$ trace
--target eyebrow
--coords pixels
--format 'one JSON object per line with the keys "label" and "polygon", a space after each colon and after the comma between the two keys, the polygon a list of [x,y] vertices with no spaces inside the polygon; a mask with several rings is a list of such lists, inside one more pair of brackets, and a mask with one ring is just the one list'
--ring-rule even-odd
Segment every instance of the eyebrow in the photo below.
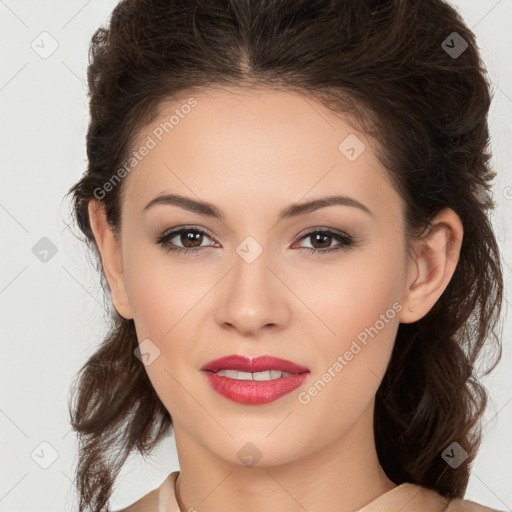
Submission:
{"label": "eyebrow", "polygon": [[[282,220],[312,212],[322,208],[337,205],[356,208],[370,215],[375,215],[365,205],[354,199],[347,196],[337,195],[333,195],[305,202],[292,204],[280,211],[278,218]],[[143,208],[142,213],[157,205],[174,205],[198,214],[215,218],[221,220],[225,220],[223,213],[215,206],[212,203],[200,201],[176,194],[167,194],[158,196],[153,199]]]}

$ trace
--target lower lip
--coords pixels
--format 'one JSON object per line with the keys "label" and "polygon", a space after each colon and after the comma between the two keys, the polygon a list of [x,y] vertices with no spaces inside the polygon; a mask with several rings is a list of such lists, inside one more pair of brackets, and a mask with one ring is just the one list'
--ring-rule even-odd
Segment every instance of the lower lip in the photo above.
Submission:
{"label": "lower lip", "polygon": [[212,388],[218,393],[234,402],[252,405],[269,403],[291,392],[301,386],[309,376],[309,372],[302,373],[267,381],[252,381],[234,379],[224,376],[220,376],[210,371],[204,371],[206,379]]}

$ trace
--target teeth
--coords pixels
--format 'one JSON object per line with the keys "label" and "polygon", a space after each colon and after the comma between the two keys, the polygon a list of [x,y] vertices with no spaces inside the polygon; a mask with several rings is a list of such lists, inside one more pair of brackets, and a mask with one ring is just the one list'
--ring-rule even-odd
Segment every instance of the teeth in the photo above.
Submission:
{"label": "teeth", "polygon": [[225,376],[233,379],[242,380],[246,380],[265,381],[277,379],[283,377],[287,377],[293,374],[286,372],[282,372],[278,370],[274,370],[258,372],[247,372],[232,370],[219,370],[216,374],[221,376]]}

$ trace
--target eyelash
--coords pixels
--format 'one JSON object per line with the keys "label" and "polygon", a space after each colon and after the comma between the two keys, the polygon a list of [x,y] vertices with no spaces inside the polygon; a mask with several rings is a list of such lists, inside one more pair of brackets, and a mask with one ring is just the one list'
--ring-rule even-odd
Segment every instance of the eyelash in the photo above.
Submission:
{"label": "eyelash", "polygon": [[[304,234],[300,237],[299,241],[305,239],[314,234],[320,234],[330,236],[342,244],[336,247],[326,249],[306,248],[299,248],[309,254],[322,255],[323,257],[327,253],[331,253],[340,250],[347,251],[355,247],[355,239],[349,235],[342,232],[324,228],[320,229],[312,230]],[[171,231],[155,240],[155,243],[161,246],[167,251],[177,254],[192,253],[196,253],[196,255],[208,247],[185,248],[170,245],[169,241],[177,235],[187,232],[195,232],[206,236],[212,238],[208,233],[202,229],[195,227],[186,227]]]}

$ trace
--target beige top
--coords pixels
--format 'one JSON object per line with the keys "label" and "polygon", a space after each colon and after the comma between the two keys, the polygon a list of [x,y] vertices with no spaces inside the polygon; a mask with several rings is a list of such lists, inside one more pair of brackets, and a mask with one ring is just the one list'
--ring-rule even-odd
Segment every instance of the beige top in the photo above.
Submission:
{"label": "beige top", "polygon": [[[501,512],[484,506],[468,500],[456,499],[449,501],[434,491],[412,483],[404,483],[383,494],[356,512],[483,512]],[[175,483],[180,471],[175,471],[166,478],[159,488],[155,489],[141,498],[137,502],[118,512],[180,512],[175,495]]]}

